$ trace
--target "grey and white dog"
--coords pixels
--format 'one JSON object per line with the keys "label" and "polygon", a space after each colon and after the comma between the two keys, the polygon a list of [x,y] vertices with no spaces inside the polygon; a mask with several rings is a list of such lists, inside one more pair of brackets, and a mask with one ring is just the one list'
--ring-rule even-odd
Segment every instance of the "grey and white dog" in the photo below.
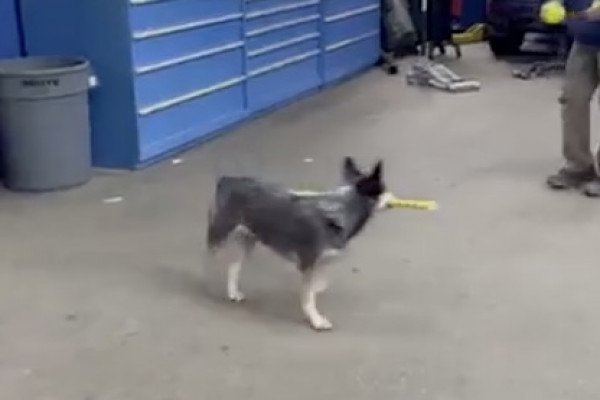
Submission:
{"label": "grey and white dog", "polygon": [[377,208],[383,208],[386,192],[382,177],[383,165],[380,160],[369,173],[361,172],[351,157],[345,157],[343,165],[343,185],[331,191],[325,192],[296,191],[248,177],[221,177],[217,183],[215,201],[210,211],[207,241],[208,250],[215,251],[226,243],[234,242],[240,251],[228,268],[227,294],[230,300],[236,302],[244,301],[244,297],[239,287],[240,272],[244,261],[258,241],[288,260],[296,264],[303,276],[301,295],[302,310],[313,328],[317,330],[328,330],[332,328],[331,322],[318,311],[316,303],[317,294],[325,290],[327,286],[323,271],[329,257],[337,254],[347,246],[350,240],[360,233]]}

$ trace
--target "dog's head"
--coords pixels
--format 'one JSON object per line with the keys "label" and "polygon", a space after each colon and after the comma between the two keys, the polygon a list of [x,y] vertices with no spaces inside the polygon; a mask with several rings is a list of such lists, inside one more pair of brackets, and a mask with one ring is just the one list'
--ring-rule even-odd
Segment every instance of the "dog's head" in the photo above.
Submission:
{"label": "dog's head", "polygon": [[366,173],[359,168],[351,157],[345,157],[343,164],[343,178],[346,183],[355,187],[356,192],[360,195],[374,201],[381,208],[385,206],[382,202],[386,196],[386,186],[383,179],[383,161],[378,161],[372,168],[370,172]]}

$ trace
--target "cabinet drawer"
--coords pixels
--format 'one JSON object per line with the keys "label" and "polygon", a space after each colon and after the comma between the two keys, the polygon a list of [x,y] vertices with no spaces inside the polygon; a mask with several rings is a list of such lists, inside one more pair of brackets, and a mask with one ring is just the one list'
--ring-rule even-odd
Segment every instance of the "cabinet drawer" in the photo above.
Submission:
{"label": "cabinet drawer", "polygon": [[304,7],[286,11],[267,14],[262,14],[259,16],[252,17],[249,15],[246,16],[246,37],[254,37],[290,27],[296,25],[311,21],[315,21],[320,18],[319,9],[315,4],[310,6]]}
{"label": "cabinet drawer", "polygon": [[246,38],[246,44],[249,54],[278,45],[289,40],[295,39],[299,40],[304,37],[319,35],[319,16],[311,17],[303,22],[292,25],[282,29],[278,29],[262,34]]}
{"label": "cabinet drawer", "polygon": [[135,85],[137,104],[139,109],[151,109],[156,105],[195,91],[201,90],[244,75],[243,68],[243,50],[238,48],[209,55],[193,61],[179,64],[137,75]]}
{"label": "cabinet drawer", "polygon": [[380,40],[378,31],[377,33],[368,34],[343,42],[341,42],[325,51],[324,56],[324,78],[327,83],[335,81],[358,72],[375,64],[379,56]]}
{"label": "cabinet drawer", "polygon": [[140,135],[140,158],[142,162],[153,158],[187,144],[201,139],[243,118],[246,114],[244,107],[244,95],[243,82],[233,82],[228,86],[148,115],[140,116],[138,120]]}
{"label": "cabinet drawer", "polygon": [[225,18],[232,15],[241,14],[242,10],[242,5],[241,0],[171,0],[167,1],[139,0],[131,0],[130,17],[132,31],[137,32],[150,31],[171,26],[175,26],[201,20],[209,20]]}
{"label": "cabinet drawer", "polygon": [[224,22],[217,24],[185,30],[171,34],[136,40],[133,41],[133,58],[135,69],[144,69],[155,64],[169,63],[169,61],[176,62],[181,59],[189,58],[211,49],[232,45],[241,44],[243,39],[241,18]]}
{"label": "cabinet drawer", "polygon": [[299,41],[296,39],[285,42],[280,42],[278,45],[251,53],[248,53],[247,65],[248,71],[252,74],[256,70],[272,65],[295,56],[298,56],[313,51],[320,51],[318,37],[313,36],[311,39]]}
{"label": "cabinet drawer", "polygon": [[324,36],[323,40],[326,47],[337,43],[343,41],[359,37],[367,33],[379,31],[380,25],[378,9],[371,8],[366,11],[329,19],[326,19],[324,26]]}
{"label": "cabinet drawer", "polygon": [[287,9],[300,8],[305,6],[319,4],[321,0],[246,0],[246,14],[251,17],[257,14],[270,13],[278,11],[276,10]]}
{"label": "cabinet drawer", "polygon": [[371,6],[379,7],[379,0],[323,0],[323,6],[324,14],[326,17],[366,7]]}
{"label": "cabinet drawer", "polygon": [[316,88],[321,84],[319,72],[319,62],[318,53],[311,54],[309,53],[302,58],[291,60],[286,64],[279,66],[248,77],[247,86],[248,105],[251,111],[259,110],[268,108],[289,100],[303,93]]}

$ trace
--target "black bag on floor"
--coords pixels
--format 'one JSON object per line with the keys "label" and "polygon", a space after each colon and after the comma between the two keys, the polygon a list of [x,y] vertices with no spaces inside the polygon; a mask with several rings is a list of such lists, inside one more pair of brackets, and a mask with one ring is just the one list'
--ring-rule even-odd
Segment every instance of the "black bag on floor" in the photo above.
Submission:
{"label": "black bag on floor", "polygon": [[[452,0],[427,0],[428,7],[427,24],[427,41],[435,44],[452,41],[452,24],[453,20],[452,11]],[[421,40],[423,34],[422,29],[422,24],[423,18],[421,10],[422,0],[409,0],[409,11],[414,25],[418,34],[419,40]]]}
{"label": "black bag on floor", "polygon": [[381,13],[382,21],[381,38],[382,48],[385,52],[397,55],[401,55],[413,53],[416,49],[417,41],[417,34],[411,17],[408,8],[408,4],[406,0],[381,0]]}

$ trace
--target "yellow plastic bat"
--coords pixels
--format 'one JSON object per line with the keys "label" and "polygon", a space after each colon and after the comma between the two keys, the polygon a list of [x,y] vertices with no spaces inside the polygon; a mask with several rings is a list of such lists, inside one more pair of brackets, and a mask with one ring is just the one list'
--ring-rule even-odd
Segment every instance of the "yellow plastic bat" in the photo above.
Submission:
{"label": "yellow plastic bat", "polygon": [[[417,210],[433,211],[438,209],[438,203],[432,200],[427,200],[405,199],[399,198],[389,192],[383,195],[382,206],[385,208],[403,208]],[[299,196],[309,197],[322,195],[326,193],[322,191],[308,190],[292,190],[289,192]]]}
{"label": "yellow plastic bat", "polygon": [[385,203],[388,208],[406,208],[410,209],[419,210],[433,211],[438,209],[438,205],[436,201],[430,200],[401,199],[395,196],[390,196]]}

